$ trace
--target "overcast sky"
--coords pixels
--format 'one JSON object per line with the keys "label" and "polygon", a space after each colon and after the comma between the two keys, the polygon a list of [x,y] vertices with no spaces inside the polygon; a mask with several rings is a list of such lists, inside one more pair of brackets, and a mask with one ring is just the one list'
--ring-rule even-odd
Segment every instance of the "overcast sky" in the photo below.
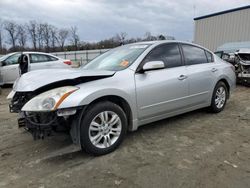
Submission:
{"label": "overcast sky", "polygon": [[80,39],[84,41],[96,41],[114,36],[116,33],[125,32],[131,37],[143,36],[145,32],[149,31],[153,34],[161,34],[173,36],[179,40],[187,40],[191,41],[193,37],[193,18],[199,16],[242,6],[250,5],[250,0],[191,0],[187,1],[181,0],[21,0],[0,0],[0,18],[4,20],[5,19],[13,20],[20,24],[31,20],[35,20],[52,24],[60,28],[63,27],[77,26],[79,31]]}

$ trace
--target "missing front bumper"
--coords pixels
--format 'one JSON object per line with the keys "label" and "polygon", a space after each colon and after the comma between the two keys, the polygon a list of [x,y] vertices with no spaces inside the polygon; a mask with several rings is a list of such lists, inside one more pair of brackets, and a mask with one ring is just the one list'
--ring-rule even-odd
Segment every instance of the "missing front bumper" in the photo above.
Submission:
{"label": "missing front bumper", "polygon": [[[19,128],[23,127],[26,130],[32,134],[34,140],[43,139],[48,136],[51,136],[52,134],[56,129],[56,128],[59,124],[59,123],[56,116],[52,113],[31,113],[27,114],[24,112],[20,113],[20,117],[21,116],[18,120],[18,126]],[[47,120],[45,119],[48,118]]]}
{"label": "missing front bumper", "polygon": [[250,74],[247,74],[239,73],[237,78],[237,82],[240,84],[241,84],[245,85],[250,86]]}
{"label": "missing front bumper", "polygon": [[38,112],[34,113],[20,112],[19,114],[20,116],[18,120],[18,126],[19,128],[23,127],[26,130],[32,134],[34,140],[43,139],[49,136],[56,135],[54,134],[61,133],[65,133],[70,134],[70,135],[74,144],[79,144],[79,125],[80,121],[78,112],[82,112],[82,108],[80,106],[79,108],[75,109],[77,108],[61,109],[56,111],[50,112]]}

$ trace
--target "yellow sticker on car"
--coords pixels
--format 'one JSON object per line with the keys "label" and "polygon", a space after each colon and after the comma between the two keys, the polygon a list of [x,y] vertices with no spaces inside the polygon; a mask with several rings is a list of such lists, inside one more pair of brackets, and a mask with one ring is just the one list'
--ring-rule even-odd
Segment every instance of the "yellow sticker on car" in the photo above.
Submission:
{"label": "yellow sticker on car", "polygon": [[127,67],[129,65],[129,61],[125,60],[123,60],[120,64],[120,66],[125,67]]}

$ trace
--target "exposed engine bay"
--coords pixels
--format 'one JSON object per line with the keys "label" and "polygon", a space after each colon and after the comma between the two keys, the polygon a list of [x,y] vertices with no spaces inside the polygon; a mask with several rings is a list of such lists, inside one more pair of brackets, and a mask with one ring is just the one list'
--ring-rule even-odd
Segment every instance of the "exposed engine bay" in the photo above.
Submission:
{"label": "exposed engine bay", "polygon": [[81,108],[75,109],[65,109],[48,112],[22,112],[21,110],[24,105],[30,100],[34,97],[36,96],[35,92],[16,92],[9,105],[10,112],[13,113],[19,113],[18,123],[18,127],[20,128],[22,127],[26,130],[32,134],[34,140],[40,139],[44,139],[45,137],[53,135],[53,133],[61,132],[65,132],[69,133],[71,128],[69,125],[71,125],[73,115]]}
{"label": "exposed engine bay", "polygon": [[237,80],[240,83],[244,83],[250,85],[250,50],[249,53],[241,53],[239,52],[235,53],[235,69]]}
{"label": "exposed engine bay", "polygon": [[234,65],[235,69],[236,79],[237,77],[237,83],[242,84],[249,86],[250,86],[250,49],[241,49],[233,53],[224,53],[223,51],[217,52],[214,53],[216,54],[224,60]]}

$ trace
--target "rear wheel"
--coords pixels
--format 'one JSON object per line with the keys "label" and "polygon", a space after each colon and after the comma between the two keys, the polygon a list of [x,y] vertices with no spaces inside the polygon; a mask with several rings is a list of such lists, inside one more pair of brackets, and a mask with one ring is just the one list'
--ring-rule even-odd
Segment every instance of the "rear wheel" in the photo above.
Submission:
{"label": "rear wheel", "polygon": [[115,150],[122,142],[127,130],[127,119],[125,114],[121,107],[111,102],[100,102],[90,107],[87,111],[83,118],[81,125],[81,141],[82,147],[85,151],[94,155],[101,155],[109,153]]}
{"label": "rear wheel", "polygon": [[226,104],[228,97],[228,90],[224,82],[218,82],[214,89],[211,103],[210,110],[215,113],[217,113],[221,112],[224,108]]}

